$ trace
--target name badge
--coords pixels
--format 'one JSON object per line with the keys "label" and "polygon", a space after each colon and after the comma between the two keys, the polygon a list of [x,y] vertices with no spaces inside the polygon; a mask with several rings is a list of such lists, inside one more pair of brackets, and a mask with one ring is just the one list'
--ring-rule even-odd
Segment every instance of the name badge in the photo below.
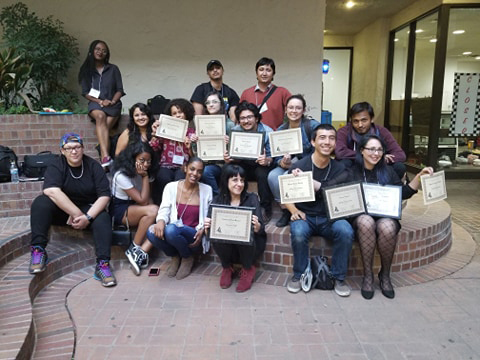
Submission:
{"label": "name badge", "polygon": [[177,165],[183,165],[184,161],[184,157],[180,155],[174,155],[173,159],[173,163]]}
{"label": "name badge", "polygon": [[262,107],[261,107],[259,112],[262,113],[267,111],[268,109],[267,103],[264,103]]}
{"label": "name badge", "polygon": [[89,93],[87,94],[90,96],[91,96],[95,98],[99,98],[100,94],[100,91],[96,89],[92,88],[91,88]]}

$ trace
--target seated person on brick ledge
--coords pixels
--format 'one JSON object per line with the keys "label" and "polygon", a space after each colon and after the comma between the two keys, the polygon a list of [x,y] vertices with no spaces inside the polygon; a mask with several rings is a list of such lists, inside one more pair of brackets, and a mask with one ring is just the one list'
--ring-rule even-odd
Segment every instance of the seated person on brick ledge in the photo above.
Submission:
{"label": "seated person on brick ledge", "polygon": [[[288,121],[279,127],[276,131],[299,128],[301,129],[301,133],[303,149],[303,153],[294,155],[286,154],[282,156],[275,157],[273,162],[276,167],[268,174],[268,183],[276,202],[280,203],[280,192],[278,176],[286,174],[291,167],[293,163],[303,158],[312,154],[314,149],[310,141],[311,134],[314,128],[319,125],[319,121],[305,117],[304,115],[306,108],[306,101],[302,95],[292,95],[287,101],[285,113]],[[286,227],[289,223],[291,214],[284,205],[279,205],[282,209],[282,217],[274,224],[278,227]]]}
{"label": "seated person on brick ledge", "polygon": [[[195,114],[193,106],[188,100],[179,98],[177,99],[172,99],[166,106],[164,114],[177,118],[189,121],[189,125],[184,142],[180,142],[159,137],[153,136],[150,144],[154,151],[158,152],[159,160],[159,166],[155,177],[156,181],[154,185],[153,198],[155,204],[160,205],[163,192],[166,185],[170,182],[179,180],[185,178],[184,166],[193,154],[191,143],[191,137],[195,132],[193,120]],[[152,134],[155,134],[160,123],[158,119],[152,126]]]}
{"label": "seated person on brick ledge", "polygon": [[149,226],[155,223],[155,219],[158,211],[158,206],[153,204],[151,198],[151,177],[152,169],[151,165],[153,160],[154,154],[148,143],[139,141],[135,143],[130,143],[125,150],[121,152],[115,160],[114,167],[115,172],[112,181],[112,192],[113,196],[110,206],[110,214],[113,218],[115,224],[122,224],[137,227],[133,241],[125,253],[130,263],[132,271],[136,276],[140,275],[141,269],[148,267],[149,259],[148,252],[152,249],[152,245],[146,238],[146,233]]}
{"label": "seated person on brick ledge", "polygon": [[204,221],[208,212],[208,208],[212,200],[212,191],[209,185],[199,183],[204,167],[203,161],[197,157],[190,157],[184,167],[186,179],[168,183],[165,187],[155,225],[151,225],[147,232],[147,239],[156,247],[163,251],[168,256],[172,258],[166,275],[180,280],[190,275],[194,262],[194,256],[203,248],[204,253],[208,252],[210,245],[204,234]]}
{"label": "seated person on brick ledge", "polygon": [[48,232],[51,225],[63,225],[68,224],[75,229],[80,230],[88,229],[92,230],[96,256],[96,264],[93,278],[100,281],[103,286],[107,287],[117,285],[110,264],[110,253],[112,233],[111,220],[106,208],[110,200],[110,189],[109,182],[104,171],[98,162],[84,154],[83,139],[76,133],[66,133],[60,141],[61,155],[56,161],[49,165],[45,173],[43,193],[34,200],[31,207],[31,260],[29,270],[33,275],[45,271],[48,258],[46,248],[49,238]]}
{"label": "seated person on brick ledge", "polygon": [[95,123],[96,127],[96,132],[100,149],[102,167],[106,168],[111,165],[112,160],[109,154],[110,141],[109,136],[109,132],[116,124],[121,114],[122,106],[120,99],[124,95],[122,78],[120,71],[116,65],[109,63],[110,53],[108,46],[104,41],[98,40],[94,40],[90,45],[88,54],[79,71],[78,80],[82,88],[82,95],[89,101],[88,106],[89,115]]}
{"label": "seated person on brick ledge", "polygon": [[[265,249],[266,239],[266,235],[261,213],[259,200],[257,194],[247,192],[248,187],[245,170],[237,165],[229,164],[223,167],[222,171],[220,187],[220,193],[214,197],[212,204],[251,207],[255,209],[252,216],[253,236],[253,240],[252,244],[245,245],[241,244],[213,242],[212,246],[219,257],[223,268],[220,280],[220,287],[223,289],[229,288],[232,283],[232,276],[234,272],[233,263],[239,263],[243,266],[240,272],[240,280],[235,291],[240,292],[247,291],[251,286],[255,277],[256,270],[254,262],[261,257]],[[211,208],[208,216],[205,220],[205,228],[207,232],[211,225]]]}
{"label": "seated person on brick ledge", "polygon": [[245,102],[241,102],[235,110],[236,116],[239,123],[231,131],[254,132],[264,132],[264,149],[262,154],[255,160],[236,160],[231,158],[227,150],[224,154],[224,159],[225,163],[234,163],[244,167],[248,181],[257,181],[261,207],[262,207],[264,224],[266,224],[270,221],[272,214],[272,206],[273,196],[268,185],[268,174],[272,167],[272,161],[268,133],[274,131],[269,127],[261,122],[262,116],[255,104]]}
{"label": "seated person on brick ledge", "polygon": [[386,146],[386,153],[383,160],[394,169],[400,179],[405,180],[406,176],[406,167],[403,162],[407,161],[405,153],[389,131],[389,130],[382,126],[374,124],[374,111],[372,106],[367,102],[361,102],[353,105],[349,112],[350,121],[343,127],[338,130],[337,143],[335,150],[335,155],[336,159],[342,161],[347,168],[354,164],[359,142],[364,135],[373,134],[382,139]]}
{"label": "seated person on brick ledge", "polygon": [[149,142],[152,138],[152,126],[155,121],[152,111],[148,105],[141,103],[136,103],[129,109],[129,121],[127,127],[120,135],[118,139],[115,151],[115,157],[129,145],[127,144],[141,142]]}
{"label": "seated person on brick ledge", "polygon": [[335,280],[335,292],[340,296],[349,296],[351,291],[345,280],[348,268],[348,263],[354,237],[354,232],[349,222],[345,220],[328,221],[323,197],[321,193],[321,188],[342,183],[348,178],[348,173],[343,164],[330,158],[335,148],[336,136],[336,131],[334,127],[328,124],[320,124],[313,131],[311,135],[311,143],[314,148],[314,153],[310,156],[305,157],[293,164],[289,172],[296,176],[305,171],[312,171],[313,175],[315,195],[315,201],[291,204],[285,204],[291,214],[290,233],[291,244],[293,253],[293,275],[287,286],[288,292],[297,293],[302,289],[300,278],[307,268],[309,255],[309,243],[311,235],[319,235],[333,241],[333,247],[331,275]]}
{"label": "seated person on brick ledge", "polygon": [[[397,242],[397,235],[400,229],[400,224],[398,220],[389,218],[372,216],[363,214],[351,220],[359,242],[363,262],[364,276],[360,294],[366,299],[372,299],[374,292],[373,260],[376,247],[381,257],[381,269],[378,275],[380,288],[384,296],[391,299],[395,296],[394,290],[390,278],[390,269]],[[407,199],[414,195],[418,190],[420,183],[420,176],[426,174],[432,174],[434,170],[430,167],[426,167],[419,172],[409,184],[404,185],[392,167],[388,166],[385,160],[386,152],[386,147],[383,141],[377,135],[366,135],[359,141],[355,164],[351,171],[351,180],[384,185],[393,185],[402,186],[402,198]]]}

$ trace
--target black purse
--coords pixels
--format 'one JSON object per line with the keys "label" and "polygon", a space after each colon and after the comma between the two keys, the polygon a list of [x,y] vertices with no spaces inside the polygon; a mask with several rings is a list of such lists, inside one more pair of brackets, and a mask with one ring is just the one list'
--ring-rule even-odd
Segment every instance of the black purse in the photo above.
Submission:
{"label": "black purse", "polygon": [[[128,206],[125,214],[126,218],[126,225],[122,224],[118,224],[118,225],[114,223],[114,218],[112,215],[112,245],[123,246],[129,246],[133,240],[132,233],[129,226],[128,219]],[[114,196],[113,194],[111,200],[113,204]],[[115,182],[115,179],[111,180]],[[115,188],[114,193],[115,195]],[[115,184],[116,187],[116,183]]]}
{"label": "black purse", "polygon": [[24,155],[24,161],[22,167],[22,172],[26,177],[31,178],[37,178],[44,179],[44,174],[49,164],[55,161],[59,156],[58,154],[54,154],[49,151],[44,151],[34,155]]}

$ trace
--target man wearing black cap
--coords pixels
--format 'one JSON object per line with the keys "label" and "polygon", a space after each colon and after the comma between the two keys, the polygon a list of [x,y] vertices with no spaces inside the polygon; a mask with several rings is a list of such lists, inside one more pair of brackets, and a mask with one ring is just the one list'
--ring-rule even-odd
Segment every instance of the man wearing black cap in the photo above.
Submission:
{"label": "man wearing black cap", "polygon": [[239,102],[239,97],[235,91],[227,85],[223,83],[223,75],[224,71],[223,66],[219,60],[210,60],[207,65],[207,73],[210,79],[210,81],[197,86],[192,95],[190,100],[194,106],[196,115],[200,115],[204,114],[204,104],[207,94],[213,91],[217,91],[223,99],[225,103],[225,109],[230,118],[234,122],[236,122],[235,115],[235,109]]}

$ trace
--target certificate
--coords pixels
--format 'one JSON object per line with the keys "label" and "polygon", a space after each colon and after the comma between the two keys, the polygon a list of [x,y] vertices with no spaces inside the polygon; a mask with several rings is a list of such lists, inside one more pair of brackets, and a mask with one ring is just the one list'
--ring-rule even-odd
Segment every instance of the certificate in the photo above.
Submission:
{"label": "certificate", "polygon": [[196,133],[200,139],[202,136],[223,136],[226,134],[225,121],[225,115],[196,115],[194,118],[195,127],[196,129]]}
{"label": "certificate", "polygon": [[160,124],[159,125],[156,132],[156,136],[184,143],[189,121],[180,119],[162,114],[159,119]]}
{"label": "certificate", "polygon": [[213,241],[222,242],[244,244],[250,244],[253,242],[252,229],[252,216],[254,209],[249,207],[236,207],[224,205],[219,205],[211,204],[211,225],[208,234],[209,239]]}
{"label": "certificate", "polygon": [[421,176],[421,181],[423,193],[424,204],[429,205],[433,203],[447,198],[446,186],[445,181],[445,174],[443,170],[430,175],[426,174]]}
{"label": "certificate", "polygon": [[212,137],[199,137],[197,144],[197,153],[200,158],[205,161],[216,160],[224,160],[224,153],[226,149],[225,140],[223,136],[220,137],[214,136]]}
{"label": "certificate", "polygon": [[387,217],[397,219],[401,219],[402,207],[402,187],[400,186],[371,184],[362,183],[362,185],[367,213],[372,216]]}
{"label": "certificate", "polygon": [[229,154],[232,158],[243,159],[257,159],[263,151],[264,145],[264,138],[265,134],[262,132],[254,132],[232,131],[230,138],[230,150]]}
{"label": "certificate", "polygon": [[282,175],[278,177],[280,192],[281,204],[315,201],[315,195],[313,181],[313,176],[311,171],[306,172],[302,172],[297,176],[290,174]]}
{"label": "certificate", "polygon": [[303,146],[302,141],[301,128],[297,128],[293,129],[290,129],[271,132],[268,134],[272,157],[281,156],[287,154],[299,154],[303,153]]}
{"label": "certificate", "polygon": [[322,191],[326,205],[328,220],[336,220],[354,216],[365,213],[365,207],[361,184],[359,182],[338,186],[334,186],[322,189]]}

